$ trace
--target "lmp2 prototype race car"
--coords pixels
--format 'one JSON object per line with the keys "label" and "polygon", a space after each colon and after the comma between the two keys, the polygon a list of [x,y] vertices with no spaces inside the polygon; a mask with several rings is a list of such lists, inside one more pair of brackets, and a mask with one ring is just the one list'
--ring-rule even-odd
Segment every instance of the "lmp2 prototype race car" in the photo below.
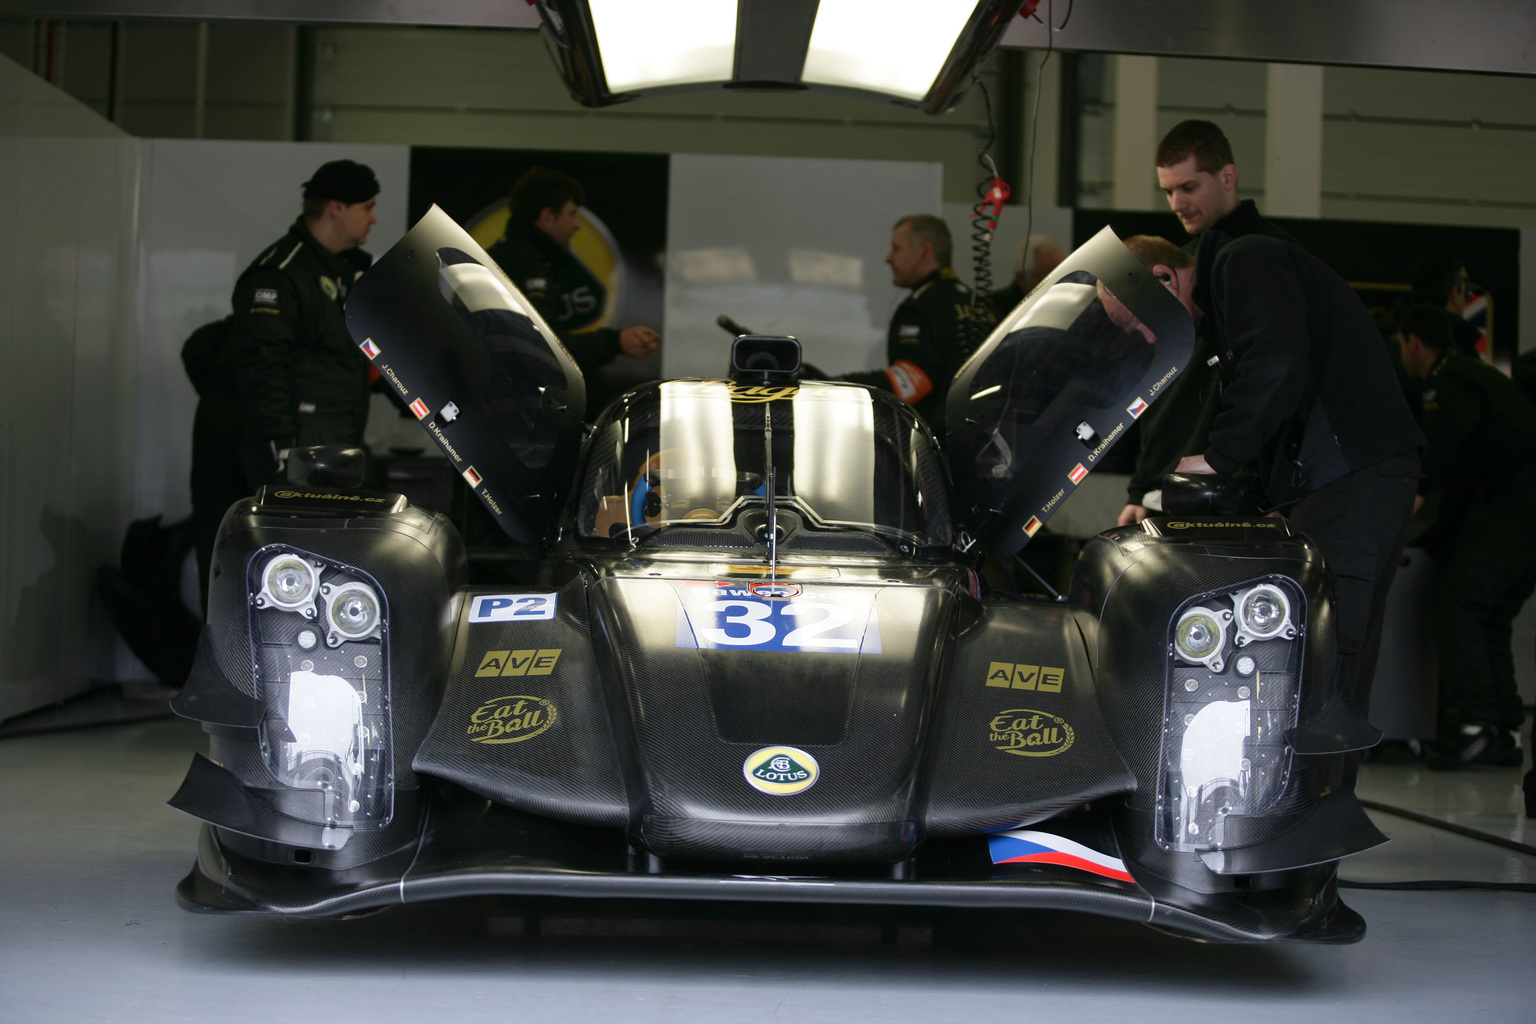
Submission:
{"label": "lmp2 prototype race car", "polygon": [[[185,908],[334,918],[436,898],[488,895],[1082,910],[1211,941],[1359,939],[1365,923],[1338,898],[1336,861],[1383,841],[1355,799],[1341,714],[1330,580],[1316,548],[1279,518],[1156,517],[1088,540],[1063,598],[1032,600],[983,587],[985,566],[1013,558],[1182,368],[1194,343],[1189,317],[1108,230],[1077,250],[976,349],[949,391],[944,444],[904,403],[882,390],[805,377],[794,338],[736,338],[728,378],[651,382],[628,392],[587,425],[582,374],[533,308],[466,233],[435,208],[357,283],[347,309],[355,340],[509,536],[542,552],[533,583],[471,584],[463,539],[448,518],[396,494],[362,490],[356,450],[296,452],[286,486],[270,485],[230,509],[219,533],[199,654],[175,710],[204,724],[209,741],[170,803],[204,821],[195,866],[176,891]],[[1107,288],[1148,330],[1122,331],[1104,308]]]}

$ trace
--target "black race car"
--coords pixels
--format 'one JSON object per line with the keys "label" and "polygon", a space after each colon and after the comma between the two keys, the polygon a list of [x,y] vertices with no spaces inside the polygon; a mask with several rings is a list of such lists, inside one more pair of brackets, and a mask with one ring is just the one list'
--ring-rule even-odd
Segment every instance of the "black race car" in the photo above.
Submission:
{"label": "black race car", "polygon": [[[176,711],[204,723],[210,739],[171,804],[205,821],[195,867],[177,890],[187,909],[331,917],[437,898],[483,894],[1073,909],[1126,918],[1206,940],[1357,940],[1365,926],[1336,893],[1337,859],[1384,841],[1356,803],[1347,760],[1361,730],[1337,695],[1330,581],[1316,548],[1277,518],[1160,517],[1089,540],[1062,600],[993,595],[980,581],[1016,554],[1184,365],[1194,332],[1182,309],[1107,230],[1075,253],[979,346],[951,387],[944,444],[893,394],[804,376],[794,339],[738,337],[729,378],[654,382],[628,392],[587,426],[581,374],[538,315],[468,235],[435,208],[357,283],[347,313],[355,339],[510,537],[542,552],[535,584],[469,585],[465,545],[448,518],[394,494],[361,490],[356,452],[298,452],[288,479],[230,508],[216,545],[206,628]],[[1121,330],[1104,306],[1107,288],[1147,329]]]}

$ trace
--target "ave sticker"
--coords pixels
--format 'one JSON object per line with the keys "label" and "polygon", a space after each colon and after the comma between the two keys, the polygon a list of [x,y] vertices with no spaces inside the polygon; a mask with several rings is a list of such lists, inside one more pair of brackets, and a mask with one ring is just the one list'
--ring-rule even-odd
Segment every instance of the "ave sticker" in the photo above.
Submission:
{"label": "ave sticker", "polygon": [[754,789],[770,795],[783,796],[793,795],[809,789],[819,777],[819,767],[815,758],[803,749],[787,746],[773,746],[760,749],[748,756],[743,766],[743,773],[746,780]]}

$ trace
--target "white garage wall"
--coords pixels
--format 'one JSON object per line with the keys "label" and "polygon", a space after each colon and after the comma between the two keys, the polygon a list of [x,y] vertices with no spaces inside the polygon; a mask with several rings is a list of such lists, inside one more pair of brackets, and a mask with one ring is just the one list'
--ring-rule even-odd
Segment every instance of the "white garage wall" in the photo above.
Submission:
{"label": "white garage wall", "polygon": [[132,255],[135,143],[120,130],[10,61],[0,58],[0,221],[7,225],[0,237],[0,561],[0,719],[68,697],[109,672],[115,651],[104,615],[92,597],[94,571],[101,562],[115,558],[129,485],[127,433],[132,417],[134,323],[128,306],[135,278]]}
{"label": "white garage wall", "polygon": [[892,222],[905,213],[939,213],[943,168],[934,164],[677,154],[670,162],[664,373],[669,376],[720,376],[728,371],[730,336],[717,325],[715,317],[724,313],[758,334],[789,334],[801,339],[805,358],[830,374],[885,366],[885,326],[904,292],[893,287],[885,263]]}

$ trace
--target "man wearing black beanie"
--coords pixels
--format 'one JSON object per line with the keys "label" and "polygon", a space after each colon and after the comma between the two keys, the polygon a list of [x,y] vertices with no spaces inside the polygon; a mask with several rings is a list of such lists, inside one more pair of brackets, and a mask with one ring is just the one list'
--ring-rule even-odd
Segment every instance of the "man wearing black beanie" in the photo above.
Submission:
{"label": "man wearing black beanie", "polygon": [[370,402],[370,365],[347,331],[343,312],[349,288],[372,261],[360,248],[376,220],[374,210],[380,186],[371,168],[348,159],[324,163],[303,185],[303,210],[284,236],[263,251],[239,276],[232,297],[233,314],[210,375],[219,386],[203,393],[194,430],[192,485],[194,526],[204,580],[216,528],[229,504],[275,478],[289,447],[328,444],[360,445],[362,441]]}
{"label": "man wearing black beanie", "polygon": [[295,445],[359,444],[362,440],[370,398],[368,363],[346,329],[344,312],[347,290],[372,261],[359,247],[368,238],[380,185],[369,167],[347,159],[323,164],[303,186],[303,212],[281,239],[267,249],[240,275],[233,294],[234,324],[225,352],[247,404],[244,468],[249,488],[270,480],[278,465],[280,453]]}

